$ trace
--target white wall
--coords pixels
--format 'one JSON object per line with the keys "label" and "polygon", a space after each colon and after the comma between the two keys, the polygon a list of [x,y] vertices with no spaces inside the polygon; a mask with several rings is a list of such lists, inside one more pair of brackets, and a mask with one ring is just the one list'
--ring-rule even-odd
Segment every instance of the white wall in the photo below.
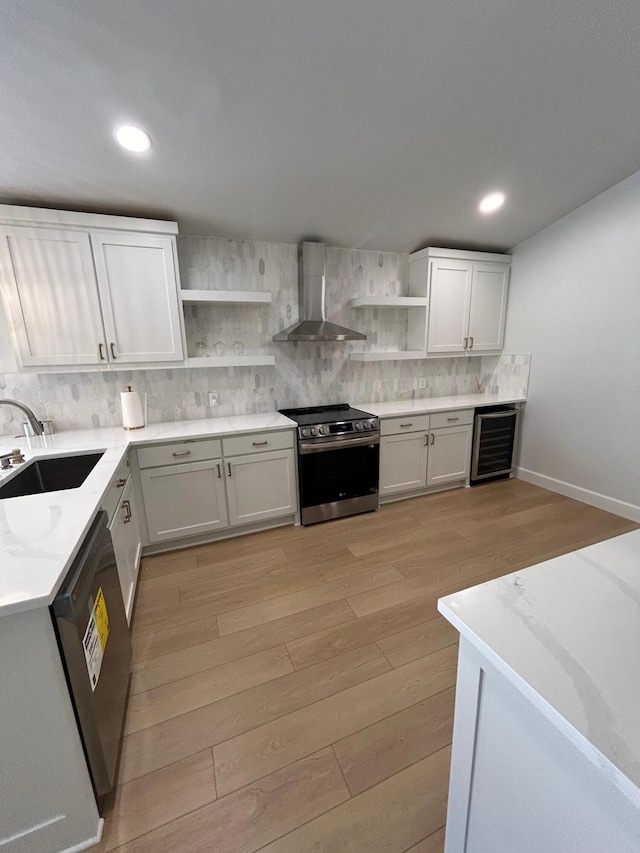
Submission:
{"label": "white wall", "polygon": [[514,249],[507,330],[506,351],[532,353],[530,381],[519,460],[521,477],[640,521],[640,171],[521,244]]}

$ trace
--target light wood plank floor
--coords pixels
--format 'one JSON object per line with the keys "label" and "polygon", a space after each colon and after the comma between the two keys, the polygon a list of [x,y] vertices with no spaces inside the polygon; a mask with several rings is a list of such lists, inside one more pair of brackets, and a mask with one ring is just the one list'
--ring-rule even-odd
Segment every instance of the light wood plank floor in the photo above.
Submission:
{"label": "light wood plank floor", "polygon": [[637,528],[626,520],[514,479],[387,505],[378,512],[305,528],[286,527],[143,560],[133,628],[134,674],[117,790],[109,800],[103,841],[95,850],[146,853],[439,853],[443,847],[458,635],[435,611],[439,596]]}

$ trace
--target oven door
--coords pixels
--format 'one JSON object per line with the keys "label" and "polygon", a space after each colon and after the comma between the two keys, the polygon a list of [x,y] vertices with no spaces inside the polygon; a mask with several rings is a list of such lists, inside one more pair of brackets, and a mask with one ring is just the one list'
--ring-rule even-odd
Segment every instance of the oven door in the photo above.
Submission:
{"label": "oven door", "polygon": [[324,442],[299,442],[299,472],[301,515],[303,524],[375,509],[378,505],[379,463],[379,435],[345,439],[330,439]]}

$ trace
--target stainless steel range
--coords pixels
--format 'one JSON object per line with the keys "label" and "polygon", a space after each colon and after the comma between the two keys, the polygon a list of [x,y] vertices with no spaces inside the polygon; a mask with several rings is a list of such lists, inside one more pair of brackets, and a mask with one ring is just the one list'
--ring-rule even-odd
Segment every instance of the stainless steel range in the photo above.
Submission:
{"label": "stainless steel range", "polygon": [[298,462],[301,520],[304,525],[378,509],[379,457],[379,422],[377,417],[344,404],[327,406],[279,410],[298,424]]}

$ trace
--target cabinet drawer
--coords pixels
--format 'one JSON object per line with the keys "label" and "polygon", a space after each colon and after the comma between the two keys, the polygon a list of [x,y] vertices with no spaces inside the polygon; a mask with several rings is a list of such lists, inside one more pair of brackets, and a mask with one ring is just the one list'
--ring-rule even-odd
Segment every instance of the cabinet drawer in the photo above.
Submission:
{"label": "cabinet drawer", "polygon": [[221,449],[221,441],[217,439],[204,439],[164,445],[160,445],[138,448],[138,462],[141,469],[159,466],[200,461],[219,458],[222,454]]}
{"label": "cabinet drawer", "polygon": [[402,417],[380,419],[380,432],[382,436],[414,432],[428,431],[430,427],[430,415],[421,414],[421,415],[409,415]]}
{"label": "cabinet drawer", "polygon": [[128,480],[130,472],[128,458],[124,458],[111,479],[109,487],[102,500],[102,508],[107,514],[110,522],[115,512]]}
{"label": "cabinet drawer", "polygon": [[285,430],[281,431],[258,433],[228,437],[223,439],[223,456],[227,457],[252,453],[293,448],[294,444],[293,430]]}
{"label": "cabinet drawer", "polygon": [[474,409],[467,409],[433,414],[431,416],[431,429],[445,427],[460,426],[474,423]]}

